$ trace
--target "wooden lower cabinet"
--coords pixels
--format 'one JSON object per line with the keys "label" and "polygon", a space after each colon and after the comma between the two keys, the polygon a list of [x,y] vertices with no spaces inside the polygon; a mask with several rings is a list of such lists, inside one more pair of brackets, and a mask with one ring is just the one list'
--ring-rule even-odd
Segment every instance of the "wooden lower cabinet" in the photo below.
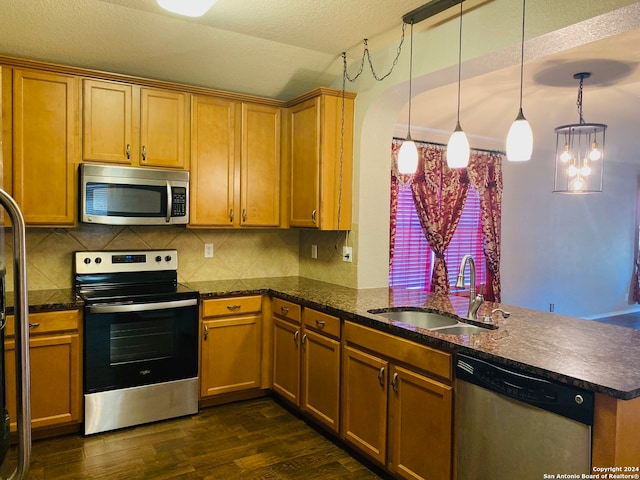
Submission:
{"label": "wooden lower cabinet", "polygon": [[279,396],[298,408],[317,423],[335,433],[339,433],[340,400],[340,319],[309,308],[302,309],[299,305],[279,299],[274,299],[272,311],[274,317],[273,390]]}
{"label": "wooden lower cabinet", "polygon": [[[449,354],[358,325],[346,322],[343,347],[342,406],[342,423],[341,434],[345,441],[391,472],[396,477],[406,479],[435,479],[450,480],[452,475],[453,417],[453,387],[444,382],[452,380]],[[430,377],[431,367],[438,372],[435,376],[442,378],[442,382]]]}
{"label": "wooden lower cabinet", "polygon": [[261,305],[261,295],[235,298],[210,299],[202,301],[201,343],[200,397],[203,398],[261,387],[261,349],[262,343],[261,326],[262,322]]}
{"label": "wooden lower cabinet", "polygon": [[[80,310],[37,313],[31,313],[28,318],[31,326],[29,343],[30,363],[30,384],[32,428],[63,426],[80,422],[82,401],[81,376],[81,352],[79,328],[82,316]],[[11,430],[16,431],[16,391],[14,321],[13,316],[8,316],[5,345],[6,396],[7,408],[11,421]]]}
{"label": "wooden lower cabinet", "polygon": [[302,349],[301,382],[301,393],[300,398],[302,411],[319,423],[335,433],[339,433],[340,399],[340,372],[341,356],[340,333],[340,319],[309,308],[303,308],[303,326],[301,343]]}

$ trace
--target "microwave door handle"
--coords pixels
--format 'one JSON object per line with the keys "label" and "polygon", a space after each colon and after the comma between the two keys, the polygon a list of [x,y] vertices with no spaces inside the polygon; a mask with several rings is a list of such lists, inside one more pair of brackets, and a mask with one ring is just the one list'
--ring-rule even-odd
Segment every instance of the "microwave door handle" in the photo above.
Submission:
{"label": "microwave door handle", "polygon": [[172,209],[172,190],[171,185],[169,181],[166,181],[167,195],[167,204],[166,223],[170,223],[171,219]]}

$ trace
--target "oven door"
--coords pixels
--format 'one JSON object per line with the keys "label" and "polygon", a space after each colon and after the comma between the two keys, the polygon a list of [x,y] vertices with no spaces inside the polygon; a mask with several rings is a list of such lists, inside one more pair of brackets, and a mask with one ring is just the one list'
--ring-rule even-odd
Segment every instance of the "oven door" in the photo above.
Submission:
{"label": "oven door", "polygon": [[197,377],[197,350],[198,298],[146,303],[93,304],[85,307],[84,338],[84,394]]}

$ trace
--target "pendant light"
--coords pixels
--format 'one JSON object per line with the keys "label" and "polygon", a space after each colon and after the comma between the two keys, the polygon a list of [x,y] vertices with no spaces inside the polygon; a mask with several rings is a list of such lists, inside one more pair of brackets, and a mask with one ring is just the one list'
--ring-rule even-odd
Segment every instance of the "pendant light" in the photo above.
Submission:
{"label": "pendant light", "polygon": [[607,125],[598,123],[588,123],[584,121],[582,105],[583,81],[592,75],[588,72],[580,72],[573,75],[574,79],[579,80],[579,90],[576,104],[578,108],[579,123],[560,126],[555,129],[557,137],[556,146],[555,178],[554,193],[569,193],[573,194],[602,192],[605,137]]}
{"label": "pendant light", "polygon": [[403,142],[398,153],[398,171],[402,174],[412,174],[416,172],[418,164],[418,151],[414,141],[412,139],[410,131],[411,125],[412,82],[412,63],[413,41],[413,21],[411,21],[410,42],[410,57],[409,90],[408,130],[407,137]]}
{"label": "pendant light", "polygon": [[522,19],[521,54],[519,111],[517,116],[510,128],[507,136],[506,147],[507,160],[514,162],[521,162],[530,160],[532,154],[533,144],[533,137],[532,130],[529,123],[524,116],[522,108],[523,86],[524,37],[525,25],[525,12],[526,0],[523,0]]}
{"label": "pendant light", "polygon": [[205,14],[213,5],[218,0],[156,0],[159,6],[168,11],[182,15],[192,17],[199,17]]}
{"label": "pendant light", "polygon": [[455,129],[448,141],[446,154],[447,158],[447,163],[450,168],[466,168],[469,162],[470,148],[467,137],[460,124],[460,102],[461,80],[461,54],[462,32],[462,21],[463,5],[461,1],[460,6],[459,48],[458,75],[457,113],[457,121]]}

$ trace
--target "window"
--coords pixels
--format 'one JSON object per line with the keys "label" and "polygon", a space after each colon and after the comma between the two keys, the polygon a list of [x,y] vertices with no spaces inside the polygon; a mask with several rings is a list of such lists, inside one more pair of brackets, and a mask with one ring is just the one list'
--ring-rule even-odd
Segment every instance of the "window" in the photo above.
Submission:
{"label": "window", "polygon": [[[417,215],[410,186],[403,186],[399,188],[396,224],[396,234],[393,260],[390,268],[389,285],[410,288],[429,288],[433,261],[433,254],[427,242]],[[458,268],[464,254],[472,254],[476,263],[476,284],[486,283],[486,267],[482,247],[482,230],[480,212],[480,203],[477,191],[470,184],[467,199],[458,226],[449,246],[445,252],[445,257],[449,275],[449,284],[454,290],[457,279]],[[469,285],[470,281],[468,267],[465,271],[465,285]]]}

